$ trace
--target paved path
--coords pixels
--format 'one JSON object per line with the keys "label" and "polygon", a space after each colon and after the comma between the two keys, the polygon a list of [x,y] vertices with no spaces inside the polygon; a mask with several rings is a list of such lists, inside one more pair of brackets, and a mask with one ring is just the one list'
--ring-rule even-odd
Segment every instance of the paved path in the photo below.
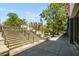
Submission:
{"label": "paved path", "polygon": [[73,48],[68,42],[68,38],[64,36],[61,36],[61,37],[56,40],[57,41],[53,41],[49,40],[51,41],[46,41],[38,45],[33,47],[18,54],[15,55],[17,56],[75,56],[76,54],[75,55],[75,50],[73,50]]}

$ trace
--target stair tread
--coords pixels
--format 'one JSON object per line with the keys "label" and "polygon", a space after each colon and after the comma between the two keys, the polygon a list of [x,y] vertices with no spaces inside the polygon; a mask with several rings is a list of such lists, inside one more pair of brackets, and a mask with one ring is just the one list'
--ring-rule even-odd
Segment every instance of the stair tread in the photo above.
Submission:
{"label": "stair tread", "polygon": [[8,48],[12,49],[25,45],[30,43],[29,41],[28,43],[24,43],[16,45],[11,46]]}
{"label": "stair tread", "polygon": [[6,46],[7,45],[0,45],[0,53],[1,53],[5,52],[9,50]]}
{"label": "stair tread", "polygon": [[[9,48],[11,49],[19,47],[23,45],[29,44],[30,43],[35,42],[41,39],[42,38],[40,38],[36,35],[30,31],[26,31],[25,33],[27,34],[24,36],[24,33],[18,29],[10,30],[11,29],[7,29],[3,28],[6,30],[4,30],[6,34],[6,39],[9,43]],[[30,36],[29,37],[29,41],[28,38],[28,32]],[[34,40],[33,42],[33,38],[34,36]]]}
{"label": "stair tread", "polygon": [[27,41],[29,40],[15,40],[13,41],[8,41],[10,45],[10,43],[15,43],[20,42]]}
{"label": "stair tread", "polygon": [[22,44],[20,43],[26,43],[30,41],[21,41],[19,42],[13,43],[9,43],[10,46]]}

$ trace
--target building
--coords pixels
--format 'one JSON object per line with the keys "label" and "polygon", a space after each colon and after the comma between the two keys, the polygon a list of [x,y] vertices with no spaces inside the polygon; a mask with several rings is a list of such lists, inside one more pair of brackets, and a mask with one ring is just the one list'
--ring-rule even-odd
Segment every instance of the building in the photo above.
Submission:
{"label": "building", "polygon": [[69,30],[68,28],[69,34],[68,32],[70,39],[70,43],[74,44],[74,43],[79,45],[79,3],[74,3],[76,4],[72,3],[70,5],[70,9],[69,22]]}

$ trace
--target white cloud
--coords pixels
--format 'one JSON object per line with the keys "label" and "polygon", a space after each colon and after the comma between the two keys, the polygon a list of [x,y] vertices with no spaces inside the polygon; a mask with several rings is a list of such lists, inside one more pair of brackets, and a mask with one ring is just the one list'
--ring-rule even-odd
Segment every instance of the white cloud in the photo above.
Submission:
{"label": "white cloud", "polygon": [[38,13],[30,12],[24,12],[25,14],[30,16],[33,17],[38,17],[40,15]]}
{"label": "white cloud", "polygon": [[26,14],[26,19],[29,19],[31,21],[35,21],[40,18],[39,13],[31,12],[27,11],[29,12],[24,12],[25,16]]}
{"label": "white cloud", "polygon": [[1,13],[2,11],[5,12],[16,12],[16,10],[4,8],[0,8]]}
{"label": "white cloud", "polygon": [[7,14],[11,12],[15,12],[16,14],[16,10],[4,8],[0,8],[0,13],[3,13],[6,17]]}
{"label": "white cloud", "polygon": [[0,8],[0,11],[6,11],[8,9],[4,8]]}

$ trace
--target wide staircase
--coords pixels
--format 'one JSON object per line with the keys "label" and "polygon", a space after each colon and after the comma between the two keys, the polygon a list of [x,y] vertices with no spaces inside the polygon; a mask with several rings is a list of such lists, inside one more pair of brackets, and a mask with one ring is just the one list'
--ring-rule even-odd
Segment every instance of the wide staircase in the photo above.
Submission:
{"label": "wide staircase", "polygon": [[42,38],[38,36],[34,33],[30,31],[26,30],[18,29],[19,28],[14,29],[16,28],[3,27],[2,28],[2,35],[5,39],[5,44],[9,49],[9,50],[17,48],[22,46],[25,45],[35,42],[36,42],[42,39]]}

